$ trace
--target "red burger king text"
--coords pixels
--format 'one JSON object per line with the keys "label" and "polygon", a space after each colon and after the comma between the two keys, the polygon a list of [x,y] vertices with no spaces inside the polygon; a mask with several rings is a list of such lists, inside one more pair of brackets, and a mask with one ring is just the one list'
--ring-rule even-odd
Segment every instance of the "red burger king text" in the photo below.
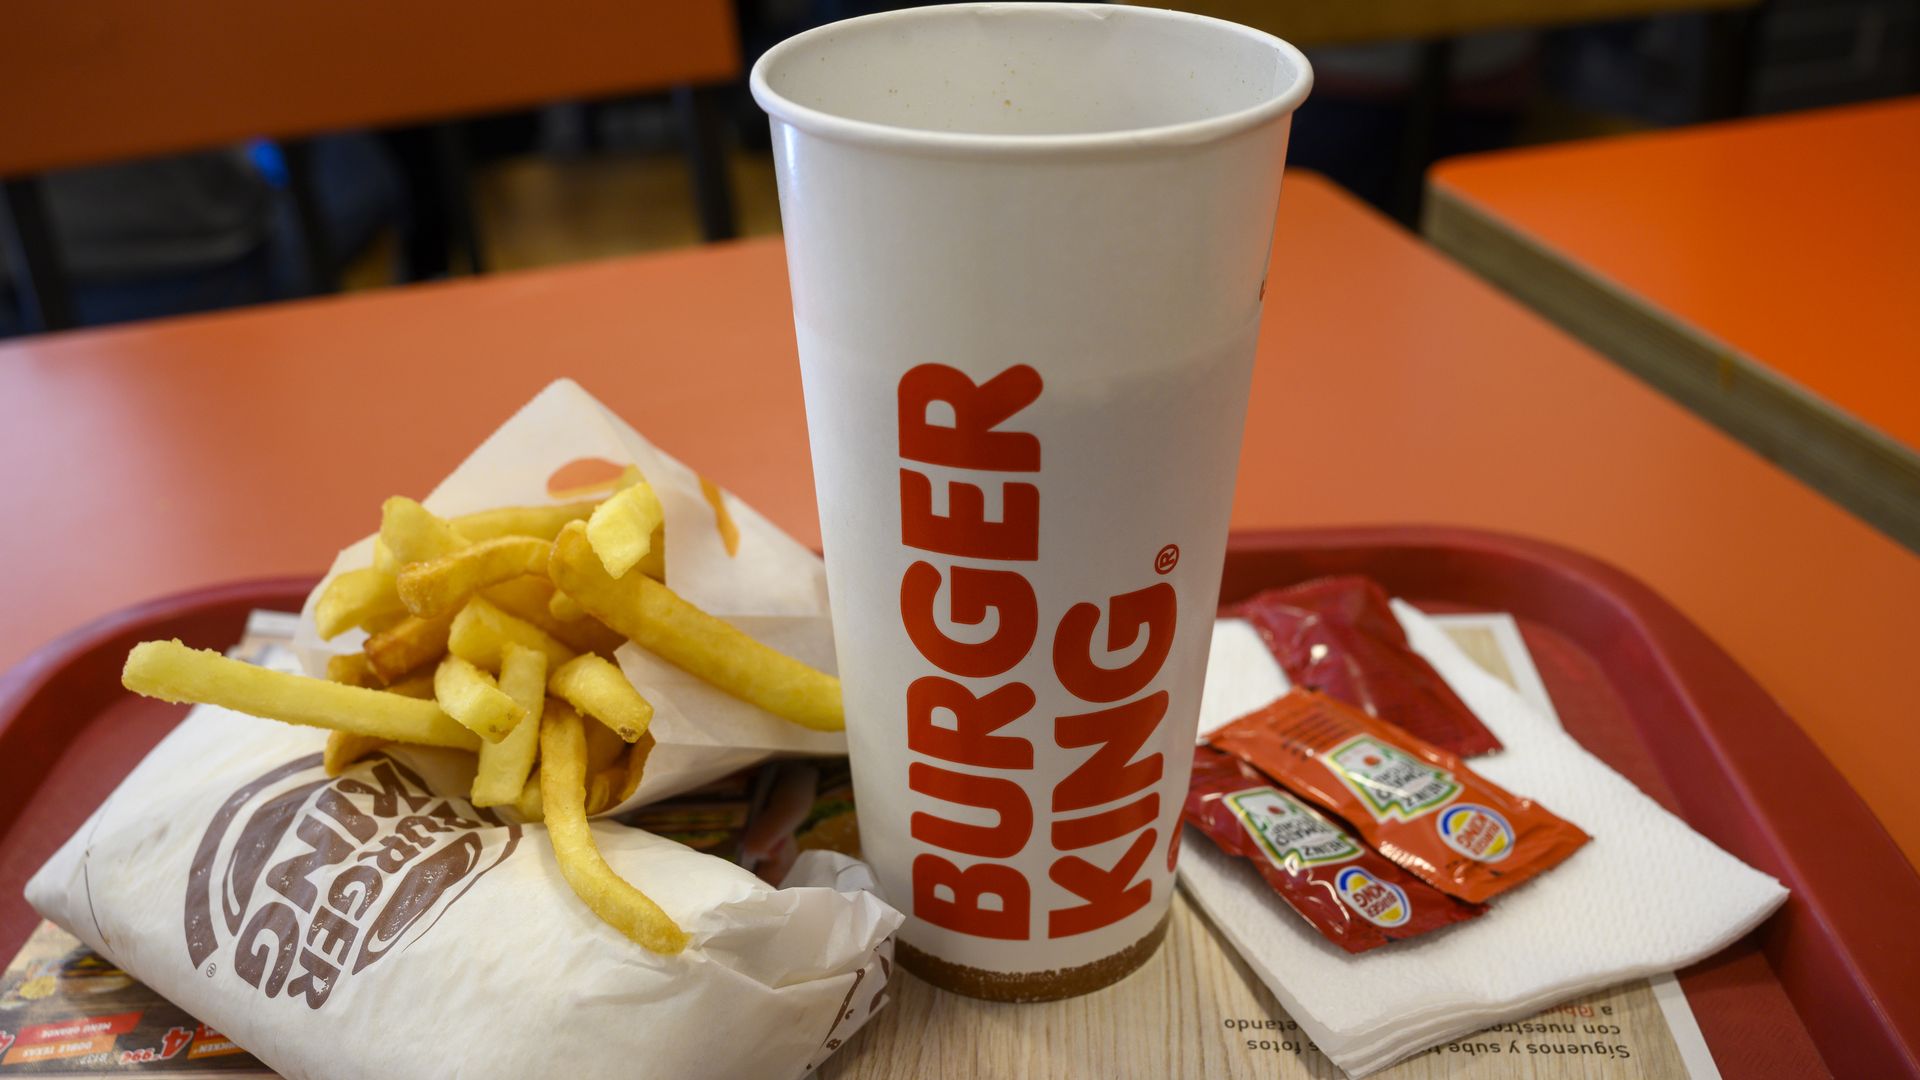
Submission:
{"label": "red burger king text", "polygon": [[[1148,906],[1153,882],[1136,879],[1157,844],[1163,757],[1158,751],[1134,760],[1152,741],[1168,709],[1168,692],[1152,689],[1174,640],[1178,594],[1169,582],[1153,579],[1152,551],[1140,566],[1152,583],[1093,602],[1074,603],[1052,624],[1051,675],[1082,707],[1052,718],[1051,736],[1056,747],[1092,751],[1047,793],[1034,792],[1035,749],[1030,739],[1001,731],[1036,707],[1036,691],[1009,675],[1036,648],[1043,620],[1030,576],[1040,559],[1041,441],[1034,433],[1002,429],[1043,393],[1041,376],[1026,365],[1010,367],[980,384],[948,365],[924,364],[909,370],[898,383],[901,535],[903,545],[948,560],[918,559],[903,574],[899,596],[903,628],[932,671],[912,679],[904,693],[909,789],[928,799],[990,813],[993,825],[971,824],[924,809],[911,814],[909,830],[928,850],[913,859],[912,913],[931,924],[978,937],[1023,941],[1033,936],[1033,883],[1011,861],[1033,841],[1037,816],[1044,816],[1052,853],[1047,876],[1076,899],[1046,912],[1045,937],[1061,938],[1098,930]],[[936,612],[943,587],[946,620],[960,626],[994,626],[985,641],[956,641],[943,630]],[[1132,836],[1118,857],[1090,859],[1087,850]],[[1000,511],[996,520],[987,515],[987,487],[998,487]],[[1101,658],[1138,649],[1138,655],[1116,667],[1103,666]],[[945,486],[946,513],[936,513],[935,484]],[[971,474],[964,479],[923,471],[925,466]]]}

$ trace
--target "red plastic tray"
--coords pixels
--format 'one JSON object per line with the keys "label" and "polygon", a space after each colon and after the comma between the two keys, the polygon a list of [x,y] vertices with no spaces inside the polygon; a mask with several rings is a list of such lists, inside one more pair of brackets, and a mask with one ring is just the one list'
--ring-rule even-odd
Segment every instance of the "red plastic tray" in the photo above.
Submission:
{"label": "red plastic tray", "polygon": [[[1920,877],[1852,789],[1763,690],[1697,628],[1638,581],[1591,559],[1547,544],[1473,531],[1424,528],[1367,528],[1235,535],[1221,588],[1223,602],[1326,573],[1361,573],[1430,610],[1511,612],[1570,734],[1717,843],[1789,885],[1788,906],[1741,944],[1683,974],[1681,981],[1722,1074],[1730,1078],[1822,1075],[1920,1078]],[[136,640],[175,636],[204,647],[237,641],[251,608],[297,609],[312,583],[308,578],[236,583],[155,601],[100,620],[52,643],[0,678],[0,960],[16,951],[38,920],[20,896],[24,882],[180,717],[185,710],[135,698],[120,689],[117,676],[127,650]],[[1686,881],[1648,880],[1647,888],[1686,889]]]}

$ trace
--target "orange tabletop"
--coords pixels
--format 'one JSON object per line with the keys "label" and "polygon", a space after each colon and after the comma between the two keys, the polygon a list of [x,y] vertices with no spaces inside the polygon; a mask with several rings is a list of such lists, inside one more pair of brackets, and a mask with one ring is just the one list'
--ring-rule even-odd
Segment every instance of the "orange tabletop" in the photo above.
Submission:
{"label": "orange tabletop", "polygon": [[1885,505],[1854,508],[1920,547],[1920,131],[1920,97],[1888,102],[1453,159],[1434,168],[1428,229],[1435,242],[1821,488],[1863,486],[1862,492],[1832,491],[1843,503],[1862,498]]}
{"label": "orange tabletop", "polygon": [[[422,495],[482,437],[552,377],[572,375],[661,445],[729,487],[809,544],[818,539],[782,248],[766,240],[28,340],[0,348],[0,459],[9,463],[0,536],[0,665],[10,664],[61,631],[139,598],[246,576],[321,571],[340,545],[375,528],[379,500],[393,492]],[[1585,550],[1637,574],[1706,628],[1785,705],[1863,794],[1912,856],[1920,856],[1920,795],[1907,779],[1920,742],[1906,693],[1920,593],[1920,561],[1318,178],[1293,174],[1283,194],[1234,520],[1242,528],[1388,523],[1461,524],[1534,535]]]}

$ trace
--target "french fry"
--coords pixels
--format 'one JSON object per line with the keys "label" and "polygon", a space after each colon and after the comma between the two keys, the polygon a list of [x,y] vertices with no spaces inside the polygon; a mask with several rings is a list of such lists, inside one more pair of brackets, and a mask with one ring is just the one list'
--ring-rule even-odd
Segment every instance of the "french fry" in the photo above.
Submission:
{"label": "french fry", "polygon": [[534,625],[508,614],[484,598],[476,597],[468,601],[454,619],[447,646],[451,652],[488,671],[500,671],[503,647],[510,641],[541,651],[547,656],[549,670],[555,670],[574,658],[574,652]]}
{"label": "french fry", "polygon": [[363,650],[376,677],[391,685],[421,667],[436,660],[447,651],[453,616],[446,614],[431,619],[409,616],[394,627],[368,637]]}
{"label": "french fry", "polygon": [[386,692],[422,700],[434,700],[434,672],[430,670],[420,670],[385,688]]}
{"label": "french fry", "polygon": [[624,802],[635,793],[643,777],[644,769],[656,741],[650,732],[629,748],[623,761],[617,762],[608,769],[624,769],[624,775],[613,787],[607,806],[601,809],[610,809]]}
{"label": "french fry", "polygon": [[336,654],[328,658],[326,672],[327,680],[348,685],[375,688],[382,686],[374,674],[364,653]]}
{"label": "french fry", "polygon": [[[642,779],[645,762],[655,742],[649,733],[634,744],[624,743],[601,723],[586,723],[582,725],[588,739],[585,810],[590,817],[612,810],[632,796]],[[515,811],[528,821],[540,820],[541,810],[537,771],[514,801]],[[612,756],[607,758],[607,748],[612,748]]]}
{"label": "french fry", "polygon": [[429,561],[410,564],[400,573],[395,582],[400,602],[415,616],[430,617],[457,609],[468,597],[481,590],[529,574],[544,574],[551,548],[550,542],[533,538],[508,536],[474,544]]}
{"label": "french fry", "polygon": [[591,768],[593,751],[591,740],[596,729],[603,729],[603,725],[587,724],[583,725],[589,736],[589,770],[587,788],[586,813],[591,816],[612,810],[632,795],[642,778],[645,762],[654,744],[650,733],[631,746],[614,741],[622,752],[619,757],[597,769]]}
{"label": "french fry", "polygon": [[548,575],[556,587],[573,597],[588,612],[634,642],[722,690],[796,724],[818,730],[843,730],[844,718],[839,680],[755,641],[732,625],[693,606],[659,582],[638,573],[612,579],[592,550],[583,525],[570,524],[557,536]]}
{"label": "french fry", "polygon": [[449,523],[458,534],[474,542],[480,542],[505,536],[526,536],[550,541],[568,522],[588,519],[597,504],[593,500],[556,505],[504,507],[455,517]]}
{"label": "french fry", "polygon": [[540,576],[524,576],[484,590],[481,595],[507,613],[532,624],[575,652],[597,652],[610,656],[626,640],[611,629],[585,615],[572,621],[556,618],[550,609],[552,597],[559,595],[545,578],[543,566]]}
{"label": "french fry", "polygon": [[545,577],[545,567],[534,574],[525,575],[489,587],[480,594],[508,613],[545,628],[546,624],[526,617],[522,611],[539,611],[543,620],[552,620],[545,608],[555,591]]}
{"label": "french fry", "polygon": [[328,776],[338,776],[349,767],[369,754],[389,744],[386,739],[335,730],[329,733],[323,756],[323,766]]}
{"label": "french fry", "polygon": [[527,780],[513,806],[515,812],[526,822],[540,822],[543,818],[543,809],[541,795],[541,787],[542,781],[537,767]]}
{"label": "french fry", "polygon": [[597,916],[631,940],[657,953],[675,954],[685,948],[689,937],[648,896],[618,876],[606,863],[595,846],[585,810],[585,739],[582,721],[570,708],[549,708],[542,718],[540,787],[543,816],[559,867],[572,890]]}
{"label": "french fry", "polygon": [[372,562],[373,569],[389,575],[397,575],[403,566],[386,542],[377,535],[374,540]]}
{"label": "french fry", "polygon": [[659,581],[664,582],[666,573],[666,544],[664,526],[655,529],[648,552],[635,567],[638,572]]}
{"label": "french fry", "polygon": [[[587,744],[586,773],[590,778],[619,761],[630,745],[604,723],[585,724]],[[594,804],[590,793],[588,803],[590,807]]]}
{"label": "french fry", "polygon": [[483,742],[479,751],[478,765],[471,792],[473,805],[483,807],[508,805],[516,802],[526,785],[538,752],[540,719],[545,708],[547,672],[545,653],[509,642],[503,649],[502,668],[498,684],[501,690],[526,711],[526,717],[498,743]]}
{"label": "french fry", "polygon": [[649,484],[642,482],[624,489],[602,502],[593,512],[586,526],[588,541],[608,574],[614,578],[621,578],[649,553],[654,532],[663,526],[664,514],[657,496]]}
{"label": "french fry", "polygon": [[[329,776],[338,776],[352,765],[374,751],[391,744],[387,739],[335,730],[329,733],[323,756],[323,767]],[[379,690],[381,685],[363,653],[334,655],[328,658],[327,675],[329,681]],[[386,688],[386,692],[424,699],[433,697],[430,677],[421,676],[409,683],[396,684]]]}
{"label": "french fry", "polygon": [[[666,547],[664,526],[657,527],[651,539],[648,551],[633,568],[640,573],[664,583],[666,571]],[[556,600],[551,612],[557,617],[568,620],[582,618],[586,614],[572,598],[563,593],[556,593]]]}
{"label": "french fry", "polygon": [[497,743],[527,717],[529,711],[499,688],[492,677],[456,654],[441,659],[434,676],[435,699],[444,712],[488,742]]}
{"label": "french fry", "polygon": [[[613,782],[611,778],[599,773],[588,773],[585,783],[585,794],[583,804],[584,813],[590,816],[604,811],[610,804]],[[582,725],[590,730],[594,725]]]}
{"label": "french fry", "polygon": [[372,568],[364,568],[340,573],[326,584],[315,606],[316,627],[322,639],[329,639],[371,620],[405,611],[395,587],[395,579]]}
{"label": "french fry", "polygon": [[481,740],[442,711],[438,705],[390,693],[256,667],[208,650],[194,650],[176,640],[141,642],[131,650],[123,670],[123,686],[134,692],[168,702],[210,704],[263,718],[342,731],[395,741],[474,750]]}
{"label": "french fry", "polygon": [[414,500],[396,496],[386,500],[382,507],[382,521],[378,539],[400,565],[429,561],[468,545],[468,539],[458,533],[445,521]]}
{"label": "french fry", "polygon": [[411,615],[402,607],[401,609],[384,613],[366,620],[359,624],[359,628],[366,632],[369,636],[387,631],[405,621]]}
{"label": "french fry", "polygon": [[584,715],[590,716],[610,728],[625,742],[634,743],[646,732],[654,712],[650,703],[630,684],[617,666],[603,657],[590,653],[581,655],[556,669],[549,678],[548,691],[568,702]]}
{"label": "french fry", "polygon": [[564,622],[570,622],[589,617],[583,608],[567,594],[556,589],[548,600],[548,612],[554,619]]}

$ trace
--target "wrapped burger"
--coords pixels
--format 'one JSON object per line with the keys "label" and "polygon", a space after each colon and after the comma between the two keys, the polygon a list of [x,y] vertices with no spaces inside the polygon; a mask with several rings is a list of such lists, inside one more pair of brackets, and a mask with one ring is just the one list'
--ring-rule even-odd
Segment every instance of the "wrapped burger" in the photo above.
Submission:
{"label": "wrapped burger", "polygon": [[[830,1053],[881,1003],[897,913],[864,889],[865,866],[838,854],[809,852],[778,890],[736,865],[631,828],[596,821],[592,838],[612,870],[644,889],[689,937],[678,954],[644,949],[601,920],[568,890],[541,824],[520,825],[432,789],[418,772],[381,752],[330,778],[321,765],[325,734],[201,706],[154,750],[28,884],[27,898],[43,915],[289,1077],[522,1077],[556,1072],[585,1077],[796,1077]],[[721,1018],[735,1037],[711,1037]]]}

